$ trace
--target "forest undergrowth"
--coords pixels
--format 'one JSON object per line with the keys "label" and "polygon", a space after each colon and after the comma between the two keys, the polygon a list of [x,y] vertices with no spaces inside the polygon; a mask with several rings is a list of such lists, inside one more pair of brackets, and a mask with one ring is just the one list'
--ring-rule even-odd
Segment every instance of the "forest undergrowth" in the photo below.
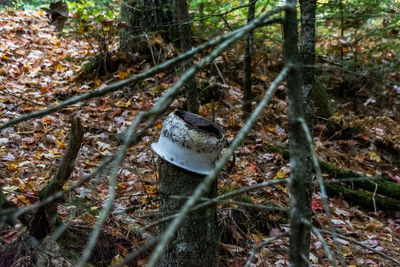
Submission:
{"label": "forest undergrowth", "polygon": [[[71,113],[80,116],[84,128],[83,143],[76,161],[76,165],[66,188],[94,170],[101,160],[115,152],[120,143],[120,135],[140,111],[148,110],[153,104],[179,77],[174,70],[163,72],[117,92],[66,108],[59,112],[7,128],[0,133],[0,167],[1,186],[7,199],[22,207],[38,201],[38,192],[49,182],[66,147],[69,133]],[[23,114],[56,104],[70,97],[99,88],[150,68],[152,61],[140,55],[130,64],[121,64],[118,70],[104,77],[86,78],[84,74],[85,59],[93,55],[93,50],[87,42],[58,35],[48,23],[43,12],[19,12],[7,10],[0,13],[0,119],[2,123]],[[396,115],[385,109],[385,99],[368,100],[367,96],[360,105],[363,112],[354,110],[354,101],[338,97],[338,111],[330,118],[316,118],[314,142],[321,160],[368,175],[385,175],[400,183],[400,127]],[[103,248],[105,253],[93,263],[106,265],[142,245],[147,237],[155,235],[157,229],[153,227],[141,237],[137,236],[132,225],[145,226],[157,220],[158,198],[156,155],[151,152],[150,144],[158,139],[164,118],[159,118],[139,143],[131,147],[120,171],[116,201],[113,213],[104,227],[105,236],[103,241],[113,247]],[[218,182],[219,193],[226,193],[245,186],[254,185],[267,180],[287,178],[290,174],[288,159],[282,153],[271,151],[270,146],[288,148],[286,88],[281,85],[272,101],[236,154],[235,167],[228,173],[221,173]],[[219,252],[221,266],[241,266],[246,262],[250,248],[269,237],[279,235],[289,230],[288,215],[281,211],[272,211],[242,206],[231,202],[218,205],[218,220],[221,236]],[[375,249],[398,259],[400,254],[400,212],[362,208],[346,201],[340,196],[329,198],[333,222],[339,232]],[[212,99],[203,96],[200,115],[215,120],[223,129],[228,140],[232,139],[243,124],[241,81],[240,65],[227,51],[214,64],[198,74],[197,79],[205,93],[210,86],[215,90]],[[79,236],[96,223],[98,213],[108,195],[108,177],[98,177],[83,185],[67,196],[58,207],[58,213],[64,221],[80,229]],[[285,209],[289,208],[289,189],[285,184],[259,189],[237,197],[233,200],[260,205],[275,205]],[[259,250],[255,257],[254,266],[287,266],[288,238],[283,237]],[[347,265],[391,266],[390,262],[348,241],[340,239]],[[259,99],[279,70],[280,56],[274,54],[255,71],[253,87]],[[310,261],[314,266],[329,266],[321,241],[313,234]],[[316,187],[313,197],[313,225],[323,228],[329,225]],[[23,237],[23,229],[7,228],[0,232],[1,246],[13,244]],[[171,111],[184,108],[183,94],[172,105],[164,117]],[[399,93],[393,90],[388,93],[395,103],[399,101]],[[143,266],[147,259],[145,254],[138,260],[138,266]],[[342,82],[339,77],[333,77],[331,85]],[[327,243],[333,248],[333,240],[326,234]],[[268,69],[270,73],[262,73],[261,69]],[[82,249],[84,242],[75,249]],[[330,179],[326,173],[323,178]]]}

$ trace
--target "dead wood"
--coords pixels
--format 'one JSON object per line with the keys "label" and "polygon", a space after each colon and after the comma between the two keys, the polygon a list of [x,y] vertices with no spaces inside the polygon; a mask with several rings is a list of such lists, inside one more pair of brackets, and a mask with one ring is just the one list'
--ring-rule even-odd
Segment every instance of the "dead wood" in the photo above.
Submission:
{"label": "dead wood", "polygon": [[[80,121],[79,117],[71,117],[71,132],[65,154],[59,165],[51,182],[42,189],[39,193],[40,201],[55,193],[62,190],[69,178],[75,166],[75,161],[81,145],[83,137],[83,127]],[[32,235],[38,239],[42,239],[46,236],[60,223],[57,214],[57,205],[58,199],[56,199],[39,208],[29,226]]]}

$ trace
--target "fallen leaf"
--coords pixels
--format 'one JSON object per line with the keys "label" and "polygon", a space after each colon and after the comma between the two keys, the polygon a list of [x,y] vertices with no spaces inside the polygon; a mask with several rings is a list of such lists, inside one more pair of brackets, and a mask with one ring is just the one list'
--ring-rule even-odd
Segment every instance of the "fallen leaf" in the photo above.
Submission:
{"label": "fallen leaf", "polygon": [[365,159],[365,154],[358,154],[355,156],[355,160],[361,163],[363,163]]}
{"label": "fallen leaf", "polygon": [[15,156],[9,152],[8,153],[7,155],[2,157],[2,160],[9,161],[13,161],[15,160]]}
{"label": "fallen leaf", "polygon": [[369,157],[371,161],[376,161],[378,164],[381,160],[381,157],[374,152],[368,152]]}
{"label": "fallen leaf", "polygon": [[274,177],[273,179],[278,179],[287,178],[288,176],[288,172],[285,172],[287,171],[283,168],[281,168]]}
{"label": "fallen leaf", "polygon": [[119,79],[122,80],[126,79],[129,75],[127,72],[119,71],[121,72],[118,72]]}
{"label": "fallen leaf", "polygon": [[347,246],[342,245],[341,248],[341,250],[344,256],[346,257],[352,255],[352,253],[349,247]]}
{"label": "fallen leaf", "polygon": [[[124,259],[124,257],[119,254],[115,256],[114,256],[111,262],[111,267],[115,266],[122,262]],[[122,265],[125,267],[129,266],[125,264],[126,265]]]}
{"label": "fallen leaf", "polygon": [[323,210],[323,206],[321,202],[315,199],[313,199],[312,202],[312,210],[318,210],[322,211]]}

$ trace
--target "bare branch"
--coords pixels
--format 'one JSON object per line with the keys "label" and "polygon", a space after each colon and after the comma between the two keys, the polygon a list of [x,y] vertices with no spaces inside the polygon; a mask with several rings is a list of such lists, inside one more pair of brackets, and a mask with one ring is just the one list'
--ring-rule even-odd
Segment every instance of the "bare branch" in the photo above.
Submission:
{"label": "bare branch", "polygon": [[70,105],[104,95],[122,89],[123,87],[139,81],[158,73],[179,63],[208,48],[212,47],[232,38],[239,39],[235,37],[239,35],[241,36],[250,31],[265,24],[270,22],[269,17],[286,9],[286,6],[282,6],[274,9],[267,13],[263,16],[255,20],[251,23],[241,28],[209,41],[178,56],[177,57],[164,62],[142,73],[130,77],[126,79],[112,84],[102,88],[73,97],[59,104],[47,108],[22,115],[0,125],[0,130],[4,129],[15,124],[32,119],[41,117],[55,112]]}
{"label": "bare branch", "polygon": [[311,154],[312,160],[321,192],[322,203],[324,207],[328,220],[329,224],[329,228],[332,233],[332,236],[335,243],[337,253],[339,257],[342,266],[346,266],[345,260],[341,251],[341,247],[336,237],[336,232],[334,224],[332,222],[332,217],[330,211],[329,202],[324,183],[316,152],[313,144],[312,137],[304,118],[298,118],[298,122],[300,123],[303,130],[305,134],[309,147]]}
{"label": "bare branch", "polygon": [[67,189],[63,191],[59,191],[52,195],[34,204],[21,208],[11,208],[0,210],[0,227],[2,227],[3,220],[4,216],[6,219],[11,218],[17,218],[22,215],[31,210],[39,208],[55,200],[56,199],[60,198],[65,194],[74,190],[82,185],[91,179],[95,177],[100,173],[113,161],[114,157],[109,157],[102,162],[93,172],[82,179],[78,182],[72,185]]}
{"label": "bare branch", "polygon": [[[76,266],[83,267],[86,262],[89,258],[105,221],[111,211],[115,196],[115,192],[119,170],[123,160],[125,153],[129,146],[136,142],[141,135],[149,128],[158,116],[164,112],[173,101],[186,81],[192,77],[197,72],[209,64],[221,53],[226,50],[228,46],[242,37],[254,28],[259,27],[269,22],[268,18],[272,15],[285,9],[287,6],[282,6],[267,13],[259,19],[255,20],[238,31],[234,31],[236,35],[226,34],[231,36],[224,41],[199,63],[193,66],[186,71],[174,86],[169,89],[149,111],[139,113],[132,124],[127,131],[124,140],[123,144],[120,149],[116,152],[109,187],[109,191],[107,203],[102,210],[97,224],[90,237],[87,245],[83,252],[81,257]],[[288,68],[285,68],[271,86],[266,95],[268,96],[263,106],[265,106],[271,97],[274,90],[281,80],[288,72]],[[146,125],[136,133],[136,128],[147,118]],[[162,237],[161,243],[164,244],[162,251],[171,239],[169,236],[166,243]],[[242,140],[251,128],[251,125],[242,137]],[[262,109],[261,108],[251,124],[252,125]],[[197,191],[203,192],[204,188]],[[201,184],[198,188],[203,188]],[[213,177],[210,182],[216,177]],[[157,254],[157,257],[162,256]],[[199,198],[202,194],[200,192]]]}
{"label": "bare branch", "polygon": [[[262,182],[262,183],[251,186],[241,188],[236,190],[219,196],[213,199],[210,199],[203,202],[193,207],[190,211],[194,211],[203,208],[207,207],[210,205],[221,202],[236,195],[242,194],[246,192],[269,186],[273,186],[279,184],[288,183],[290,179],[286,178],[284,179],[280,179]],[[177,216],[177,214],[175,214],[165,217],[164,217],[155,222],[148,224],[142,228],[138,229],[138,232],[142,233],[150,228],[160,224],[171,220]]]}
{"label": "bare branch", "polygon": [[332,233],[332,232],[327,230],[319,229],[320,232],[332,235],[334,234],[340,239],[348,241],[364,248],[375,253],[392,262],[397,266],[400,266],[400,260],[394,258],[382,252],[364,244],[352,238],[336,233]]}
{"label": "bare branch", "polygon": [[[171,241],[179,226],[190,211],[191,209],[205,192],[207,192],[217,175],[223,168],[225,164],[230,158],[234,152],[234,151],[241,143],[251,129],[256,120],[271,98],[276,88],[279,84],[286,76],[290,68],[285,67],[270,86],[260,103],[245,124],[241,129],[234,140],[232,141],[231,145],[221,159],[217,162],[216,166],[213,170],[196,189],[190,198],[186,202],[178,214],[163,233],[160,242],[155,249],[147,266],[155,266],[168,245]],[[243,32],[242,37],[243,35],[247,32]]]}
{"label": "bare branch", "polygon": [[332,251],[330,249],[328,245],[321,234],[318,228],[317,228],[313,226],[311,228],[312,232],[316,235],[321,242],[324,249],[326,256],[327,254],[328,259],[332,266],[336,267],[337,265],[335,260],[333,257]]}
{"label": "bare branch", "polygon": [[249,267],[256,253],[256,251],[274,241],[281,238],[289,235],[289,232],[286,232],[279,235],[270,237],[253,247],[250,252],[250,255],[244,267]]}

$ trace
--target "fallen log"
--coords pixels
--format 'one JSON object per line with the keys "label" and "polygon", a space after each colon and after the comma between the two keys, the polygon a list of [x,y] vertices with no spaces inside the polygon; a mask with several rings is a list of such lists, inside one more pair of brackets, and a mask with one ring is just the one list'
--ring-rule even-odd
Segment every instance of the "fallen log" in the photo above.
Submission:
{"label": "fallen log", "polygon": [[395,199],[390,198],[378,195],[374,196],[372,192],[364,191],[359,189],[355,190],[349,189],[343,186],[337,184],[327,183],[325,185],[327,192],[329,196],[342,195],[347,202],[355,204],[365,207],[369,209],[374,209],[375,204],[376,209],[387,210],[400,211],[400,201]]}
{"label": "fallen log", "polygon": [[[341,168],[327,162],[319,161],[319,164],[322,172],[328,174],[331,179],[343,180],[340,185],[327,182],[325,185],[330,196],[342,194],[346,200],[352,203],[360,205],[372,209],[374,206],[373,199],[375,199],[376,208],[385,209],[400,210],[400,184],[397,183],[384,176],[372,179],[366,175],[360,174],[347,169]],[[284,159],[288,160],[290,156],[289,151],[280,146],[264,144],[263,148],[268,152],[281,154]],[[357,181],[343,181],[348,178],[366,178],[364,179],[357,179]],[[352,188],[343,185],[351,183]]]}
{"label": "fallen log", "polygon": [[364,175],[359,174],[347,169],[340,168],[332,164],[320,161],[319,163],[322,172],[328,174],[331,178],[342,179],[347,178],[366,177],[366,179],[362,181],[352,181],[354,188],[360,188],[374,193],[376,188],[376,193],[398,200],[400,200],[400,184],[393,181],[386,177],[382,177],[379,179],[370,180]]}

